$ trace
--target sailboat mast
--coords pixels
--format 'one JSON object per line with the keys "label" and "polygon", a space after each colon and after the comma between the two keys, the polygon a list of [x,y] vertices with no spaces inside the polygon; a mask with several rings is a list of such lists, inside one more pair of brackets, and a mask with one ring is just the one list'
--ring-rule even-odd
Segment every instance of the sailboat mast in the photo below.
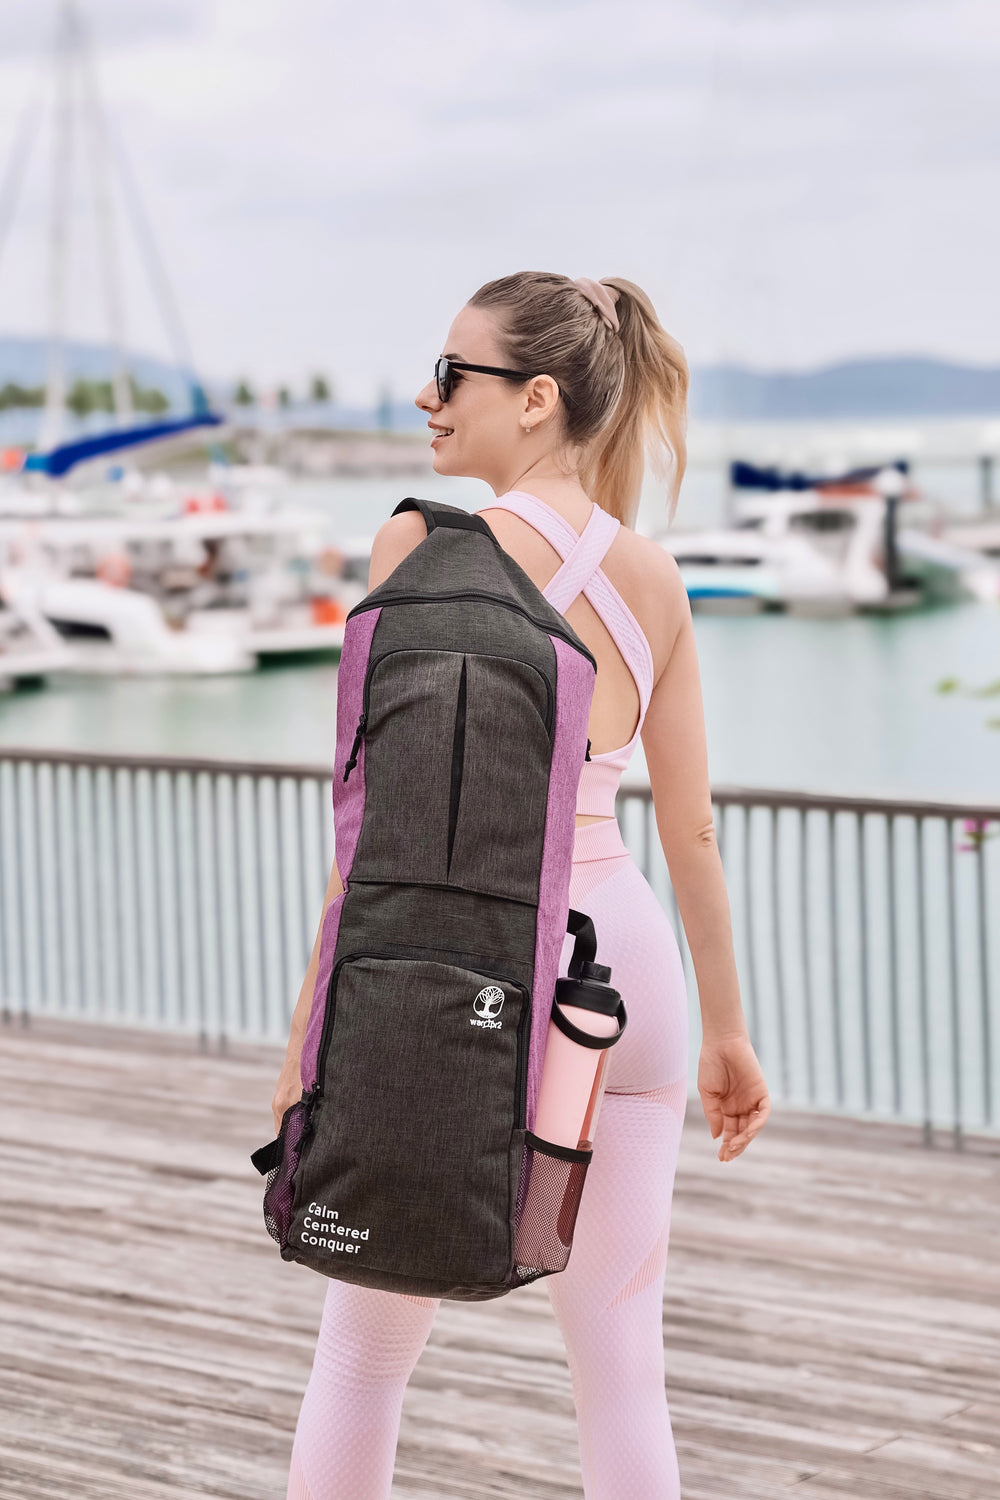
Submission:
{"label": "sailboat mast", "polygon": [[49,337],[45,408],[40,439],[42,449],[55,447],[61,439],[66,399],[66,367],[65,352],[69,239],[72,180],[72,120],[73,60],[77,31],[77,20],[73,0],[61,0],[58,12],[55,41],[55,106],[49,236]]}
{"label": "sailboat mast", "polygon": [[124,350],[124,314],[120,265],[117,250],[114,209],[111,188],[109,150],[107,127],[100,98],[91,35],[85,30],[82,18],[78,18],[79,38],[78,55],[94,197],[94,202],[112,366],[112,393],[114,410],[120,421],[127,424],[133,419],[133,399]]}

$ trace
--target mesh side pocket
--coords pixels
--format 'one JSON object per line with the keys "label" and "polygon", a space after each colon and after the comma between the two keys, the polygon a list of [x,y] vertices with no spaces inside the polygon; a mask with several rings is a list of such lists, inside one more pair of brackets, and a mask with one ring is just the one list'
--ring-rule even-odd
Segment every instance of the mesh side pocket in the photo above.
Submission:
{"label": "mesh side pocket", "polygon": [[517,1205],[514,1260],[518,1284],[525,1284],[543,1275],[561,1272],[567,1266],[586,1174],[593,1150],[574,1150],[545,1141],[526,1131]]}
{"label": "mesh side pocket", "polygon": [[299,1101],[288,1109],[283,1117],[277,1141],[280,1146],[280,1158],[267,1175],[263,1201],[264,1222],[270,1235],[284,1250],[292,1220],[294,1191],[293,1178],[298,1167],[302,1146],[310,1128],[310,1109],[307,1103]]}

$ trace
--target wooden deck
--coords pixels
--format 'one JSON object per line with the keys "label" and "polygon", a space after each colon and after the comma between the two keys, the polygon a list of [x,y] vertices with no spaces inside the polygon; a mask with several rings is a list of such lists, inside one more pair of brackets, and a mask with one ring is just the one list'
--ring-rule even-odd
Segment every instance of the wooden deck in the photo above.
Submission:
{"label": "wooden deck", "polygon": [[[51,1023],[0,1030],[0,1214],[0,1500],[186,1500],[195,1496],[279,1500],[325,1283],[313,1273],[281,1263],[262,1226],[259,1185],[246,1152],[270,1136],[268,1101],[278,1059],[270,1050],[241,1048],[226,1056],[200,1054],[185,1040]],[[971,1142],[964,1153],[924,1149],[911,1131],[781,1114],[738,1164],[720,1165],[696,1101],[688,1116],[677,1183],[664,1315],[669,1397],[686,1500],[995,1500],[1000,1484],[1000,1141]],[[564,1500],[581,1495],[570,1381],[544,1289],[538,1285],[485,1305],[444,1304],[406,1395],[393,1496],[400,1500]]]}

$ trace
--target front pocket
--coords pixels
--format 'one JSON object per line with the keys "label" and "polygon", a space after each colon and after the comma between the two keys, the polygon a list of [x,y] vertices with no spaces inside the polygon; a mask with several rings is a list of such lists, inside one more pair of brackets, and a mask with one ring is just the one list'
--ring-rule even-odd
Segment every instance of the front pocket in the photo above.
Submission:
{"label": "front pocket", "polygon": [[335,1257],[378,1271],[460,1285],[502,1281],[511,1264],[511,1141],[523,1120],[530,1010],[526,987],[487,970],[403,957],[359,953],[340,960],[331,979],[309,1153],[303,1160],[291,1241],[308,1261],[322,1269]]}
{"label": "front pocket", "polygon": [[526,1131],[516,1215],[515,1271],[519,1284],[565,1269],[570,1255],[578,1211],[592,1151],[567,1148],[543,1140]]}
{"label": "front pocket", "polygon": [[553,702],[551,683],[540,671],[526,663],[480,654],[466,656],[467,691],[464,706],[464,744],[461,785],[448,866],[448,882],[463,889],[532,903],[537,901],[550,773]]}
{"label": "front pocket", "polygon": [[352,868],[354,880],[410,882],[444,885],[447,879],[451,791],[448,759],[452,755],[464,654],[452,651],[398,648],[378,658],[367,671],[364,692],[364,737],[367,792],[365,810]]}
{"label": "front pocket", "polygon": [[553,685],[541,670],[514,657],[438,649],[397,647],[375,659],[366,673],[360,726],[344,774],[356,760],[363,733],[367,784],[365,812],[351,871],[354,881],[448,885],[534,904],[537,899],[550,767],[554,709]]}

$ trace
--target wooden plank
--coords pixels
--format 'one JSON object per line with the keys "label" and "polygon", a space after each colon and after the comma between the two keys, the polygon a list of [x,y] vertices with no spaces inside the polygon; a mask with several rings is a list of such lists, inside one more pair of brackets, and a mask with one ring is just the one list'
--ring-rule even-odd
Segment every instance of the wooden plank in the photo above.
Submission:
{"label": "wooden plank", "polygon": [[[0,1214],[0,1500],[191,1500],[270,1500],[283,1493],[292,1434],[312,1355],[326,1281],[280,1260],[261,1223],[259,1182],[246,1155],[271,1135],[268,1103],[279,1059],[273,1048],[232,1047],[226,1056],[199,1051],[188,1039],[48,1021],[0,1031]],[[668,1395],[686,1500],[845,1500],[991,1500],[1000,1468],[1000,1141],[970,1141],[965,1152],[923,1148],[915,1131],[781,1112],[740,1162],[722,1166],[693,1101],[677,1174],[664,1310]],[[565,1355],[543,1283],[490,1303],[443,1303],[404,1400],[393,1500],[568,1500],[581,1494],[575,1414]]]}

